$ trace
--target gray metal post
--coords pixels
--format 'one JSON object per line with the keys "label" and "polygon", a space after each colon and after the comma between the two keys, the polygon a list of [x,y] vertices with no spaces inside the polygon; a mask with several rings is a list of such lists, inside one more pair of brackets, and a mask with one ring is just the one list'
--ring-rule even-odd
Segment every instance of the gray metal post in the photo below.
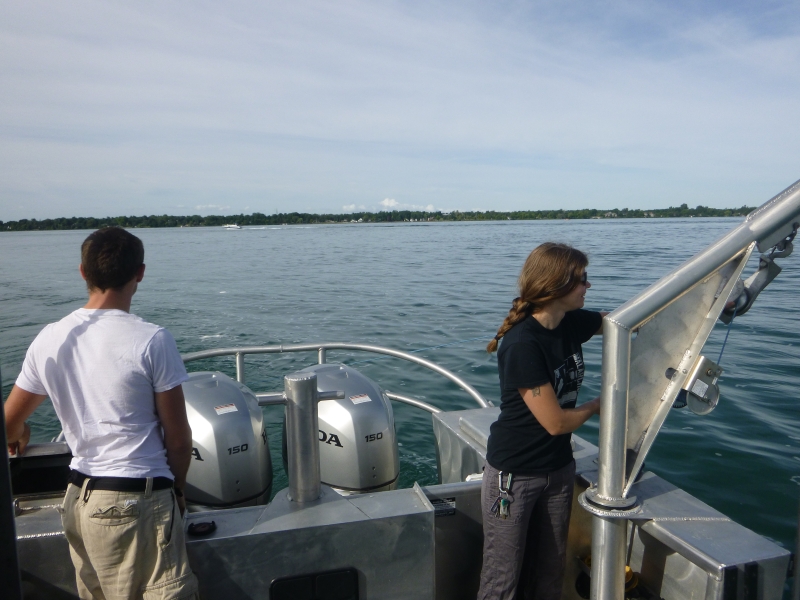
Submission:
{"label": "gray metal post", "polygon": [[287,454],[289,486],[289,496],[291,500],[302,503],[317,500],[321,494],[321,483],[318,432],[318,401],[317,376],[313,373],[295,373],[284,377],[286,402]]}
{"label": "gray metal post", "polygon": [[[631,337],[629,329],[605,317],[603,329],[603,367],[601,383],[601,413],[598,442],[599,448],[597,500],[605,500],[616,501],[622,499],[625,480],[625,457],[627,425],[629,376]],[[607,506],[615,504],[603,502]]]}
{"label": "gray metal post", "polygon": [[236,360],[236,378],[239,383],[245,383],[245,377],[244,354],[241,352],[237,352],[235,356]]}
{"label": "gray metal post", "polygon": [[625,575],[627,519],[605,518],[594,515],[592,519],[591,590],[590,600],[620,600],[624,599]]}
{"label": "gray metal post", "polygon": [[318,349],[318,360],[319,364],[325,364],[326,362],[326,349],[322,347]]}
{"label": "gray metal post", "polygon": [[[598,484],[596,493],[591,496],[591,501],[605,510],[612,511],[630,506],[636,500],[623,498],[625,475],[627,404],[630,356],[630,330],[607,318],[604,322],[603,363],[601,390],[601,414],[599,436]],[[625,549],[627,519],[610,518],[594,515],[592,529],[591,600],[618,600],[624,597]]]}

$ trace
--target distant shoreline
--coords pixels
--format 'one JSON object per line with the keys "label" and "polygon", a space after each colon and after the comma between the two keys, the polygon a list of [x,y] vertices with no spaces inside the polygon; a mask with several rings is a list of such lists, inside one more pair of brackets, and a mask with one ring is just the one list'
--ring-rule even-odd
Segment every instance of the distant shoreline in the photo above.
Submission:
{"label": "distant shoreline", "polygon": [[38,220],[34,219],[0,222],[0,231],[78,230],[83,229],[96,229],[106,226],[114,225],[131,228],[192,227],[220,227],[227,224],[235,224],[241,226],[312,224],[423,222],[530,220],[551,220],[707,217],[744,217],[756,208],[746,206],[730,209],[718,209],[701,206],[690,208],[684,204],[678,207],[648,210],[630,209],[592,209],[525,211],[485,211],[454,212],[400,211],[356,212],[345,214],[282,213],[270,215],[258,213],[223,216],[174,216],[164,215],[107,217],[103,218],[85,217],[74,217]]}

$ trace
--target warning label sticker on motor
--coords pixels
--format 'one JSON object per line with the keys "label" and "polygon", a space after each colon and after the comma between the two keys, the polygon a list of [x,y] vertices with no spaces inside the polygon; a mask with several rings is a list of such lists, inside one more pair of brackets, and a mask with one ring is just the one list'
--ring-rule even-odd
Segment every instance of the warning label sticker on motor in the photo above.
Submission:
{"label": "warning label sticker on motor", "polygon": [[366,394],[359,394],[361,395],[350,396],[350,400],[355,404],[360,404],[366,402],[370,402],[371,398]]}
{"label": "warning label sticker on motor", "polygon": [[214,409],[218,415],[220,415],[232,412],[237,412],[238,410],[235,405],[236,404],[230,404],[222,405],[214,407]]}
{"label": "warning label sticker on motor", "polygon": [[432,505],[433,505],[435,513],[435,517],[448,516],[455,515],[456,509],[456,501],[454,497],[452,498],[436,498],[430,499]]}

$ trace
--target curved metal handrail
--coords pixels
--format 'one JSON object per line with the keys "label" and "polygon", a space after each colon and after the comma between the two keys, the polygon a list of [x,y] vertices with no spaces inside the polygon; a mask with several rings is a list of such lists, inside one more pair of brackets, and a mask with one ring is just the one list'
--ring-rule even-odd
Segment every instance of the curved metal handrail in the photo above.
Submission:
{"label": "curved metal handrail", "polygon": [[[384,390],[385,395],[390,399],[422,409],[433,414],[437,414],[444,411],[432,405],[411,397]],[[286,397],[284,392],[268,392],[266,393],[255,393],[259,406],[265,406],[286,405]]]}
{"label": "curved metal handrail", "polygon": [[443,412],[441,409],[417,399],[407,396],[388,391],[385,391],[386,396],[390,399],[416,407],[427,411],[433,414],[437,414]]}
{"label": "curved metal handrail", "polygon": [[[237,377],[238,382],[244,383],[244,356],[248,354],[274,354],[288,352],[304,352],[317,351],[320,365],[326,363],[326,350],[354,350],[386,355],[402,359],[425,367],[447,378],[469,394],[481,407],[489,407],[494,406],[487,400],[474,388],[462,379],[448,370],[432,362],[407,353],[379,346],[363,344],[343,343],[323,343],[319,344],[299,344],[224,348],[187,353],[181,356],[184,363],[207,358],[232,355],[236,357]],[[415,401],[416,405],[427,410],[420,401]],[[411,400],[404,397],[401,401]]]}

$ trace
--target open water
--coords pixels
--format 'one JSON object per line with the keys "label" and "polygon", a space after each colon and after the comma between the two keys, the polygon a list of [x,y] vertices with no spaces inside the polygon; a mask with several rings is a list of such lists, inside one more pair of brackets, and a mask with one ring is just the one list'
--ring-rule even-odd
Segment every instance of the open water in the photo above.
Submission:
{"label": "open water", "polygon": [[[516,276],[529,250],[545,240],[567,241],[590,255],[587,309],[612,310],[735,226],[741,219],[653,219],[523,222],[360,224],[253,228],[232,231],[216,228],[136,230],[145,243],[147,272],[133,303],[133,312],[172,331],[182,352],[230,346],[329,341],[370,343],[416,352],[459,374],[491,400],[499,398],[496,359],[484,351],[515,297]],[[705,418],[674,409],[648,458],[647,467],[741,523],[793,550],[800,490],[800,254],[781,260],[784,271],[759,298],[749,313],[734,321],[722,360],[721,405]],[[27,347],[43,326],[85,303],[86,292],[78,272],[79,248],[88,231],[9,233],[0,234],[0,360],[4,398],[18,373]],[[415,396],[448,410],[474,407],[473,400],[444,379],[407,362],[358,353],[329,352],[329,360],[350,363],[389,390]],[[436,466],[429,414],[407,406],[395,404],[403,486],[436,482]],[[256,391],[281,390],[283,374],[315,362],[315,353],[247,357],[247,383]],[[584,345],[587,371],[581,398],[590,399],[599,393],[601,344],[599,338]],[[276,474],[275,490],[287,483],[279,458],[281,408],[265,408]],[[35,441],[48,441],[61,430],[47,401],[32,418]],[[190,370],[218,369],[234,376],[232,358],[190,364]],[[709,358],[717,359],[726,329],[719,322],[705,350]],[[592,442],[597,442],[597,417],[577,432]],[[756,267],[755,256],[746,274]]]}

